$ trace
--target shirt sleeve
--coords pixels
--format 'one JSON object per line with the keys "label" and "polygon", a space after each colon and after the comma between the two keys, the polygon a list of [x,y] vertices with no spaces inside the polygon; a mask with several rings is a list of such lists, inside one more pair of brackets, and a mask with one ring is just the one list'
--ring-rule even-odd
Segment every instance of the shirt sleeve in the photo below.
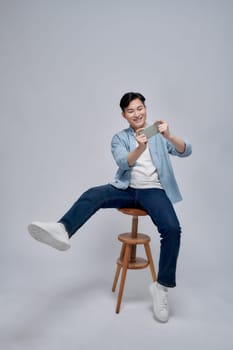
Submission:
{"label": "shirt sleeve", "polygon": [[128,155],[129,151],[126,142],[117,134],[113,136],[111,143],[111,151],[114,158],[118,166],[121,170],[126,170],[130,169],[130,167],[128,163]]}
{"label": "shirt sleeve", "polygon": [[179,157],[186,157],[190,155],[191,155],[192,151],[192,147],[190,143],[188,141],[184,141],[185,143],[185,149],[183,153],[178,152],[172,144],[172,143],[167,140],[166,142],[167,144],[168,153]]}

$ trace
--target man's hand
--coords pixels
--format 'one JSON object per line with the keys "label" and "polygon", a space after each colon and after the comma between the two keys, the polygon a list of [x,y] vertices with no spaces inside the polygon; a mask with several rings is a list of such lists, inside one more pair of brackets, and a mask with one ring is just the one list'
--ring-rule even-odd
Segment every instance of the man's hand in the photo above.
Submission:
{"label": "man's hand", "polygon": [[135,137],[138,144],[136,148],[128,154],[128,162],[129,166],[133,166],[142,153],[144,152],[147,146],[147,141],[148,143],[147,137],[143,134],[139,135],[140,130],[142,130],[141,128],[137,130],[135,134]]}
{"label": "man's hand", "polygon": [[167,122],[162,120],[157,120],[159,121],[155,121],[159,123],[158,127],[158,131],[167,139],[169,139],[171,135],[170,132],[169,127]]}
{"label": "man's hand", "polygon": [[147,137],[142,133],[143,134],[139,134],[140,131],[144,129],[138,129],[135,134],[136,141],[138,142],[138,146],[141,150],[145,150],[147,145],[148,139],[147,141]]}

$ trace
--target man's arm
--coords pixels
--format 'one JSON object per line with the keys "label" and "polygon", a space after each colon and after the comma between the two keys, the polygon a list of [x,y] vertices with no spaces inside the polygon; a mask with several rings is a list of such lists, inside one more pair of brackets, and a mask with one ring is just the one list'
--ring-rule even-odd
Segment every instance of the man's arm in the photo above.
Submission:
{"label": "man's arm", "polygon": [[111,144],[111,148],[112,154],[116,162],[120,169],[124,170],[128,170],[131,166],[133,166],[136,161],[146,148],[147,143],[147,139],[145,135],[135,135],[136,141],[137,139],[138,145],[134,150],[130,152],[127,149],[126,143],[123,141],[122,137],[117,134],[113,136]]}
{"label": "man's arm", "polygon": [[142,153],[144,152],[147,146],[147,141],[148,143],[147,137],[143,134],[139,135],[138,132],[142,129],[138,129],[135,135],[136,140],[138,144],[138,145],[133,151],[129,152],[128,157],[128,162],[129,166],[133,166]]}
{"label": "man's arm", "polygon": [[185,142],[181,139],[175,136],[170,133],[169,127],[167,122],[162,120],[158,120],[159,124],[160,123],[158,127],[159,132],[169,141],[170,141],[175,148],[177,152],[182,153],[180,154],[184,153],[186,147]]}

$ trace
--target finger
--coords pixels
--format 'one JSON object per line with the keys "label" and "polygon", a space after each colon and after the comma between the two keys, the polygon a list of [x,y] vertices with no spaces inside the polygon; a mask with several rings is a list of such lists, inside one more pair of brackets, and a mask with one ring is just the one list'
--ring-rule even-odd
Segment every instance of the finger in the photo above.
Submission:
{"label": "finger", "polygon": [[143,134],[138,136],[137,135],[136,139],[138,143],[146,143],[147,141],[147,137]]}
{"label": "finger", "polygon": [[144,135],[139,137],[138,136],[137,140],[140,144],[141,143],[147,142],[147,137]]}
{"label": "finger", "polygon": [[164,130],[164,125],[163,124],[159,124],[158,127],[159,132],[160,131]]}
{"label": "finger", "polygon": [[139,136],[139,133],[141,136],[140,132],[144,130],[144,128],[142,128],[138,129],[135,133],[136,136]]}

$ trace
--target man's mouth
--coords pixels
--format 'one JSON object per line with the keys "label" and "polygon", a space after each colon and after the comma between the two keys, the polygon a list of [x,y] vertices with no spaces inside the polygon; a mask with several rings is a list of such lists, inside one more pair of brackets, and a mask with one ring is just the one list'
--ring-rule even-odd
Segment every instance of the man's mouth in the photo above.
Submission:
{"label": "man's mouth", "polygon": [[133,119],[135,123],[136,122],[137,123],[143,121],[143,116],[141,116]]}

